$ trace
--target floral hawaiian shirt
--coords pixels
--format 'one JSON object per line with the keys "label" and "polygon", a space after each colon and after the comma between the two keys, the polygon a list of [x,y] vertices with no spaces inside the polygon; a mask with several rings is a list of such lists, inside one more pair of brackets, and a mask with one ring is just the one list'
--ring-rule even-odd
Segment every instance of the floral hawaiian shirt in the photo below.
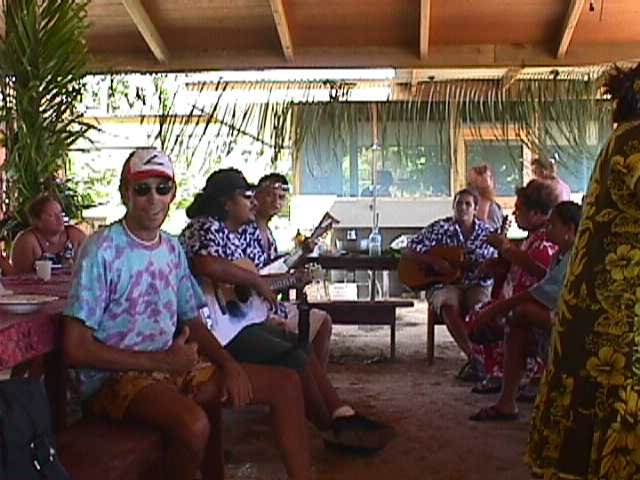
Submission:
{"label": "floral hawaiian shirt", "polygon": [[[472,264],[478,265],[491,258],[496,256],[497,252],[487,241],[488,236],[492,233],[491,227],[481,220],[475,219],[473,232],[469,238],[465,239],[456,221],[450,216],[431,223],[410,241],[408,247],[420,253],[426,253],[431,249],[437,246],[457,246],[464,247],[466,256]],[[464,284],[471,284],[491,285],[492,279],[482,278],[476,273],[476,269],[468,269],[464,275]]]}

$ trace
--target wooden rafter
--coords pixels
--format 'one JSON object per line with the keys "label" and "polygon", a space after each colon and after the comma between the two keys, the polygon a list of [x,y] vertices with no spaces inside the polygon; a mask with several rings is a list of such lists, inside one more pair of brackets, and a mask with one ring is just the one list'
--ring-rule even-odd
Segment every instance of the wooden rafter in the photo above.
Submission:
{"label": "wooden rafter", "polygon": [[157,29],[140,0],[121,0],[129,15],[152,52],[158,61],[166,64],[169,60],[169,52],[162,38]]}
{"label": "wooden rafter", "polygon": [[422,60],[426,60],[428,55],[429,49],[429,40],[430,20],[431,0],[421,0],[420,7],[420,57]]}
{"label": "wooden rafter", "polygon": [[283,52],[285,57],[288,62],[293,62],[294,58],[293,47],[289,25],[286,12],[284,7],[283,0],[270,0],[270,4]]}
{"label": "wooden rafter", "polygon": [[543,66],[578,66],[628,61],[640,58],[640,43],[623,44],[601,44],[589,46],[582,45],[572,47],[563,59],[557,59],[546,46],[502,44],[490,45],[432,45],[427,61],[420,60],[415,53],[415,48],[378,47],[353,49],[347,48],[297,48],[294,62],[287,62],[280,52],[269,49],[247,51],[230,49],[175,53],[167,64],[161,64],[145,54],[136,53],[118,54],[94,53],[93,72],[115,71],[182,71],[197,70],[295,67],[304,68],[342,68],[393,67],[402,69],[511,67],[518,65],[528,67]]}
{"label": "wooden rafter", "polygon": [[562,33],[556,56],[558,59],[563,58],[566,54],[576,26],[585,4],[586,0],[570,0],[569,6],[563,26]]}

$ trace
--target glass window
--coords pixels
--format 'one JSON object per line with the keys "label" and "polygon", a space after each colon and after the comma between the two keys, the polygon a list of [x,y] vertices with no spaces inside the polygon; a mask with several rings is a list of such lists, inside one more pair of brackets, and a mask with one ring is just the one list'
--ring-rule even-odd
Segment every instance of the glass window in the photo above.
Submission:
{"label": "glass window", "polygon": [[487,164],[492,168],[496,182],[496,194],[499,196],[511,196],[515,195],[515,189],[523,184],[523,148],[521,142],[514,140],[510,141],[488,140],[473,140],[465,142],[466,146],[466,156],[467,170],[476,165]]}
{"label": "glass window", "polygon": [[301,185],[301,192],[309,194],[333,194],[341,196],[373,196],[373,167],[375,162],[377,191],[378,196],[408,197],[423,196],[451,196],[451,165],[448,153],[448,130],[439,122],[432,122],[410,138],[403,133],[412,129],[397,122],[387,122],[383,136],[384,146],[378,150],[372,149],[371,122],[361,121],[347,135],[336,138],[327,126],[321,126],[314,138],[305,144],[302,150],[303,159]]}

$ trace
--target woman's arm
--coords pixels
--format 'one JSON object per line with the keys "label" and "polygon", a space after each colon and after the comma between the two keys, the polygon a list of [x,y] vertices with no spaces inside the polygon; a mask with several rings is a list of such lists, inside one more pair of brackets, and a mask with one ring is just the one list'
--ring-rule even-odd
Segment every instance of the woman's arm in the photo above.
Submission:
{"label": "woman's arm", "polygon": [[37,241],[33,233],[27,230],[20,233],[15,240],[12,250],[11,259],[15,274],[26,273],[32,273],[34,269],[34,263],[37,258],[37,248],[39,248]]}
{"label": "woman's arm", "polygon": [[85,233],[79,228],[72,225],[66,227],[67,236],[74,246],[76,259],[80,248],[86,239],[87,237]]}
{"label": "woman's arm", "polygon": [[9,259],[4,256],[5,255],[0,255],[0,270],[4,276],[11,275],[15,273],[15,270]]}
{"label": "woman's arm", "polygon": [[532,258],[526,250],[522,250],[516,247],[508,245],[500,250],[500,252],[503,257],[510,262],[520,267],[538,280],[543,279],[547,272],[547,268],[543,265]]}

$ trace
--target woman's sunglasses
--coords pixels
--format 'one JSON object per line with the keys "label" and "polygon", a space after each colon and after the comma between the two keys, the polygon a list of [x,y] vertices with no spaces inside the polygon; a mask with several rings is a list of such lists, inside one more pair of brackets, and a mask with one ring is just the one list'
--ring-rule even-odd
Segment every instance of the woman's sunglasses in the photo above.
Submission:
{"label": "woman's sunglasses", "polygon": [[[153,188],[150,184],[146,183],[137,183],[132,186],[133,193],[137,196],[142,197],[146,196],[150,194]],[[163,182],[155,185],[155,190],[156,194],[160,196],[164,196],[168,195],[172,192],[173,188],[173,182]]]}

